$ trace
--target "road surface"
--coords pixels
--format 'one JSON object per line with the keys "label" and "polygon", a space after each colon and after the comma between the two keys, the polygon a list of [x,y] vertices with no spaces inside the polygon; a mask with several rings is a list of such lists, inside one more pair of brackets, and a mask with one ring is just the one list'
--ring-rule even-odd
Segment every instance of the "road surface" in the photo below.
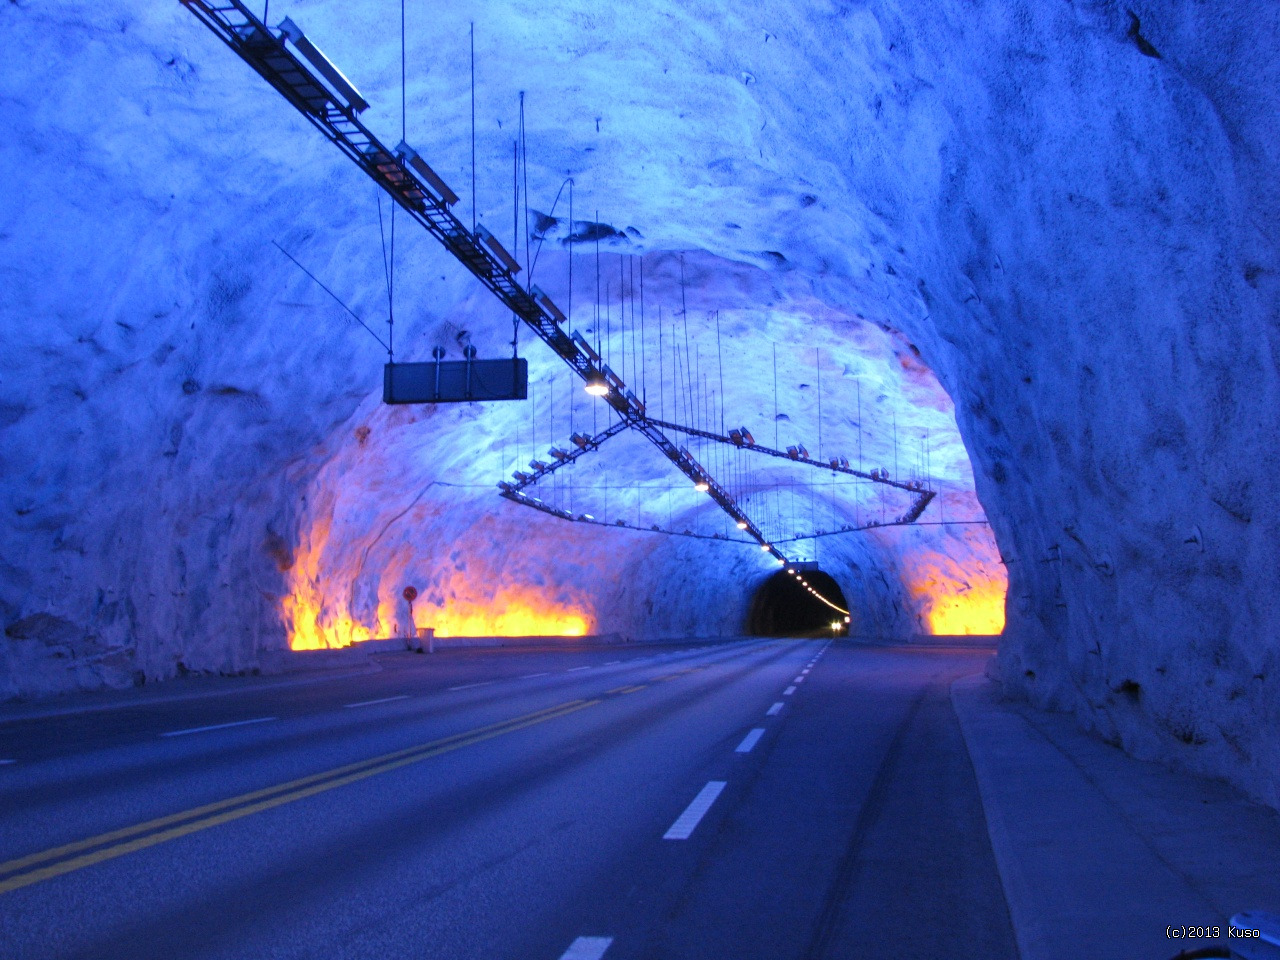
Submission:
{"label": "road surface", "polygon": [[468,651],[389,656],[381,673],[1,724],[0,786],[0,955],[15,960],[42,958],[367,958],[559,960],[787,960],[1017,957],[969,759],[947,694],[952,679],[979,671],[989,652],[756,638],[719,645]]}

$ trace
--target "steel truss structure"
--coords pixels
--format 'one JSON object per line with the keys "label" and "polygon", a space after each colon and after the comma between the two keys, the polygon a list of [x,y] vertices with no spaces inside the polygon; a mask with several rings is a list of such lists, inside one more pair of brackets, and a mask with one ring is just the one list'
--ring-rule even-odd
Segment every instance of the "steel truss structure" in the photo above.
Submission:
{"label": "steel truss structure", "polygon": [[[655,525],[645,526],[621,519],[605,520],[584,512],[567,510],[544,501],[528,492],[540,482],[586,455],[599,449],[608,439],[623,432],[629,425],[620,421],[593,437],[574,434],[572,453],[553,447],[546,462],[534,460],[529,472],[517,471],[513,480],[498,483],[501,497],[564,520],[639,531],[741,543],[760,542],[751,539],[719,534],[706,534]],[[772,540],[773,544],[803,541],[845,533],[914,524],[936,494],[916,481],[895,481],[877,472],[869,473],[844,465],[837,459],[826,462],[811,459],[795,448],[783,451],[755,443],[748,430],[735,430],[728,436],[664,421],[653,421],[662,429],[686,434],[730,445],[740,450],[771,456],[837,474],[848,475],[910,493],[912,498],[909,508],[894,520],[885,522],[873,521],[858,525],[843,525],[839,528]],[[789,565],[794,566],[797,561],[789,560]]]}
{"label": "steel truss structure", "polygon": [[[648,418],[643,404],[583,337],[565,331],[566,316],[536,286],[526,290],[514,280],[521,266],[482,225],[472,233],[450,209],[459,198],[407,142],[389,148],[357,116],[369,106],[351,83],[287,17],[274,31],[239,0],[181,0],[182,4],[278,92],[468,270],[568,365],[583,382],[604,380],[610,388],[603,398],[622,419],[617,429],[629,428],[643,435],[689,479],[721,508],[749,538],[781,563],[788,561],[724,487],[690,454],[668,438],[665,431],[680,431],[725,443],[732,439]],[[501,495],[565,518],[566,512],[536,504],[513,487]],[[924,489],[910,512],[914,521],[934,494]],[[841,471],[908,490],[910,486],[840,467]],[[751,444],[753,450],[775,456],[789,455]]]}

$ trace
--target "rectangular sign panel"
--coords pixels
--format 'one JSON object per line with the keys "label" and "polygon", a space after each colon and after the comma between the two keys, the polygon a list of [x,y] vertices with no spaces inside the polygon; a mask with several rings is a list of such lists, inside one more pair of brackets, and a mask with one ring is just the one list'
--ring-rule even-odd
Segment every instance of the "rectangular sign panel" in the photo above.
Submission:
{"label": "rectangular sign panel", "polygon": [[385,364],[384,369],[384,402],[388,404],[405,404],[528,399],[528,376],[527,361],[524,357],[498,360],[447,361]]}

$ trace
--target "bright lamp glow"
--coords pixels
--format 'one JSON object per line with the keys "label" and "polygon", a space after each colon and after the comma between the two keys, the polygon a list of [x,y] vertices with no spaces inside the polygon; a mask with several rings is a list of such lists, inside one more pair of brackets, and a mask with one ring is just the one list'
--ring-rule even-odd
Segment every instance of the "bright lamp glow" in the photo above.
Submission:
{"label": "bright lamp glow", "polygon": [[701,492],[705,492],[709,489],[709,485],[704,481],[700,481],[695,484],[695,490]]}
{"label": "bright lamp glow", "polygon": [[771,545],[766,543],[761,545],[761,550],[765,551],[769,551],[771,549]]}
{"label": "bright lamp glow", "polygon": [[736,525],[738,529],[743,530],[747,530],[748,526],[747,522],[743,521],[738,521]]}
{"label": "bright lamp glow", "polygon": [[584,389],[590,395],[599,397],[606,396],[610,390],[609,386],[602,374],[596,373],[592,373],[587,380]]}

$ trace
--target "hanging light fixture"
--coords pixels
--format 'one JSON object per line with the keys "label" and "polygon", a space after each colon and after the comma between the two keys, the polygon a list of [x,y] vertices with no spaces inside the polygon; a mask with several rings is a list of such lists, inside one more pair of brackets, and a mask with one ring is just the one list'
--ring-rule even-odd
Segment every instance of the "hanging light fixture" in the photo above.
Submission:
{"label": "hanging light fixture", "polygon": [[738,521],[736,525],[739,530],[745,530],[749,527],[746,521]]}
{"label": "hanging light fixture", "polygon": [[705,492],[709,490],[709,486],[707,482],[700,480],[695,485],[695,490],[701,492]]}
{"label": "hanging light fixture", "polygon": [[602,397],[608,395],[610,388],[608,383],[601,372],[596,371],[592,371],[587,378],[584,389],[590,395],[598,397]]}

